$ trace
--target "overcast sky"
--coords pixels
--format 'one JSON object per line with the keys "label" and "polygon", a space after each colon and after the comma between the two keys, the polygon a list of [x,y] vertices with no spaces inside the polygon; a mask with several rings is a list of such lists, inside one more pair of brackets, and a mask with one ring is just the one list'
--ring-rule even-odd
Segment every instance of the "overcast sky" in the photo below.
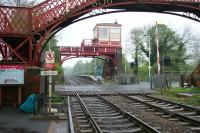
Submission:
{"label": "overcast sky", "polygon": [[[184,29],[185,27],[189,27],[191,30],[193,34],[199,35],[200,33],[200,23],[194,21],[189,19],[177,16],[164,14],[152,13],[145,13],[131,12],[129,13],[118,13],[99,16],[84,20],[73,24],[65,28],[59,32],[57,34],[57,38],[59,41],[58,45],[63,46],[80,46],[83,39],[91,39],[93,36],[93,30],[94,26],[98,23],[114,23],[116,19],[120,25],[121,23],[122,25],[122,45],[124,48],[125,44],[125,40],[126,40],[131,29],[135,27],[142,27],[148,25],[155,25],[156,21],[161,24],[165,24],[176,31],[181,33]],[[63,66],[72,66],[77,62],[75,61],[80,60],[80,58],[76,59],[72,59],[64,62]]]}

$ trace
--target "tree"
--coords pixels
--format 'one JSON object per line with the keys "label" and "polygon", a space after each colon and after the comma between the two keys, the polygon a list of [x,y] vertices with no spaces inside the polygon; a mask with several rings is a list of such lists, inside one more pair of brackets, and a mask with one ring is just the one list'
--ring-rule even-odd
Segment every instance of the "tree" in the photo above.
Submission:
{"label": "tree", "polygon": [[77,61],[73,69],[73,71],[74,73],[79,75],[83,74],[84,68],[83,69],[83,64],[82,60],[78,60],[80,61]]}
{"label": "tree", "polygon": [[[149,43],[149,39],[150,39],[151,51],[151,55],[150,60],[153,67],[152,69],[155,73],[157,69],[157,63],[156,65],[157,60],[157,56],[156,35],[156,26],[146,26],[142,28],[135,28],[131,30],[130,38],[129,39],[127,49],[131,50],[134,57],[136,67],[135,68],[135,72],[137,73],[138,71],[144,73],[144,68],[148,66],[147,63],[147,59],[149,56],[149,51],[148,47]],[[163,24],[158,24],[157,27],[158,27],[159,45],[160,58],[163,57],[170,56],[172,60],[171,67],[168,67],[164,70],[169,70],[169,69],[177,71],[183,70],[186,65],[186,61],[187,61],[189,57],[187,54],[187,50],[186,50],[188,42],[190,42],[190,37],[186,38],[185,36],[188,34],[184,34],[180,35],[176,32],[167,26]],[[147,67],[146,70],[148,70]]]}
{"label": "tree", "polygon": [[[172,69],[175,70],[179,71],[180,70],[182,66],[186,64],[186,60],[189,58],[186,53],[186,46],[187,42],[178,34],[174,31],[165,25],[163,24],[158,24],[158,29],[159,43],[159,47],[160,57],[163,57],[170,56],[172,60]],[[147,30],[147,34],[150,38],[151,50],[151,64],[154,64],[154,70],[156,66],[157,57],[157,53],[156,38],[156,26],[152,26]],[[149,54],[148,49],[144,47],[142,42],[141,45],[142,51],[146,54],[147,58]]]}
{"label": "tree", "polygon": [[133,73],[133,69],[130,67],[130,63],[127,59],[125,52],[122,56],[122,67],[123,65],[122,69],[124,74],[132,74]]}
{"label": "tree", "polygon": [[102,57],[98,57],[101,58],[101,59],[96,58],[91,60],[92,61],[88,61],[84,63],[82,60],[80,60],[78,61],[73,68],[73,73],[80,74],[80,75],[83,74],[91,75],[95,75],[95,70],[97,66],[101,66],[101,67],[105,66],[105,63],[109,63]]}
{"label": "tree", "polygon": [[132,29],[129,36],[130,40],[129,44],[126,46],[129,47],[125,49],[130,50],[132,50],[133,54],[132,52],[133,59],[134,57],[134,72],[137,76],[139,69],[138,71],[139,64],[141,64],[142,63],[144,58],[142,54],[141,48],[140,48],[143,38],[143,30],[140,28],[136,28]]}
{"label": "tree", "polygon": [[186,43],[187,41],[187,53],[190,58],[190,62],[189,63],[194,65],[195,67],[200,64],[200,49],[199,45],[200,43],[200,39],[199,35],[191,34],[191,31],[189,27],[188,27],[184,29],[182,39],[183,37]]}

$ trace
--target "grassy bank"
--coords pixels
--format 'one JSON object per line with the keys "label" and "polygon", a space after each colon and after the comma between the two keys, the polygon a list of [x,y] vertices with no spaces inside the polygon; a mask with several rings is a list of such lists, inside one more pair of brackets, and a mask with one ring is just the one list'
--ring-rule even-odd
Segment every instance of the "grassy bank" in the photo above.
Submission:
{"label": "grassy bank", "polygon": [[103,81],[103,85],[114,85],[118,84],[116,80],[108,79],[104,79]]}
{"label": "grassy bank", "polygon": [[[159,90],[154,94],[153,95],[163,98],[178,102],[180,103],[187,104],[195,106],[200,106],[200,88],[182,88],[178,87],[180,88],[172,88],[163,92],[162,94]],[[178,94],[180,93],[185,93],[192,94],[192,96],[182,96]]]}

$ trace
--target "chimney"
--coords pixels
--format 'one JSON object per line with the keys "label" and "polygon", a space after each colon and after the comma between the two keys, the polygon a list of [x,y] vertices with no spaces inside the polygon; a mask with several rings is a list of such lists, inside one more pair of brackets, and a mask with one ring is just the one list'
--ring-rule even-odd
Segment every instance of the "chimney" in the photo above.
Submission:
{"label": "chimney", "polygon": [[118,24],[118,23],[116,18],[114,24]]}

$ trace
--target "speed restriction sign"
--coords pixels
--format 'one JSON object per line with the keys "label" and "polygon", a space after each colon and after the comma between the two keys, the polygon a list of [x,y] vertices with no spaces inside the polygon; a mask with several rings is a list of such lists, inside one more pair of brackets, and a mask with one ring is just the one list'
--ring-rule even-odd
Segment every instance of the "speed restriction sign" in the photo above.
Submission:
{"label": "speed restriction sign", "polygon": [[53,51],[47,51],[45,55],[45,63],[54,63],[55,57],[55,55]]}

